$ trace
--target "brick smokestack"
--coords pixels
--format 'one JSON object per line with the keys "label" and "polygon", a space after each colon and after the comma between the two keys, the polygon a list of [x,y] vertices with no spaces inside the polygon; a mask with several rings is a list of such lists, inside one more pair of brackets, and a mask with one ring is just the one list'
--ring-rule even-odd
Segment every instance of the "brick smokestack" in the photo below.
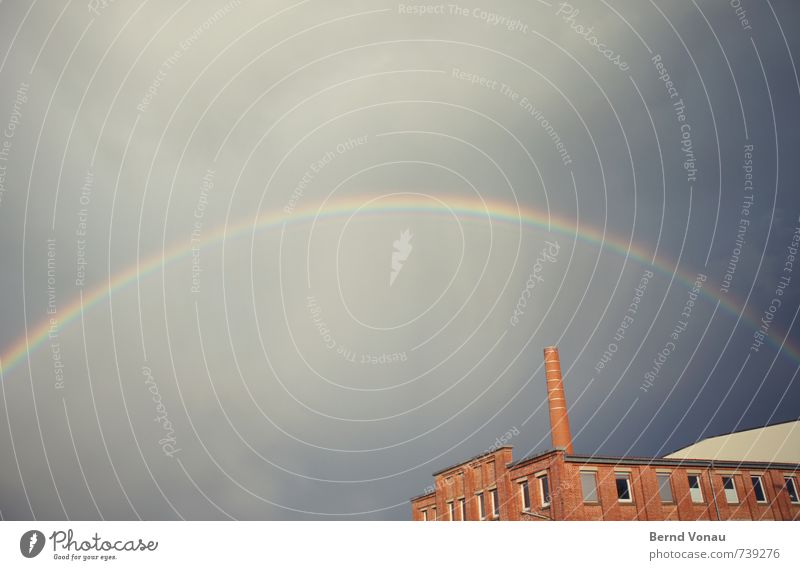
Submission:
{"label": "brick smokestack", "polygon": [[558,348],[550,346],[544,349],[546,380],[551,430],[551,443],[554,448],[564,448],[568,454],[573,454],[573,447],[565,397]]}

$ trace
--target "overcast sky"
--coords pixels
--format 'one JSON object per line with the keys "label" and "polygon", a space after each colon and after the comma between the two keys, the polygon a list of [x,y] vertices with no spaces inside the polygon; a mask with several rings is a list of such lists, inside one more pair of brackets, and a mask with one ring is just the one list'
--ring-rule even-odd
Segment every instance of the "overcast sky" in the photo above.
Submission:
{"label": "overcast sky", "polygon": [[790,0],[744,3],[738,12],[729,2],[525,1],[414,5],[383,1],[44,2],[0,1],[0,463],[0,516],[4,519],[409,519],[408,499],[432,484],[431,472],[481,453],[510,431],[516,459],[550,447],[542,348],[559,346],[576,454],[659,456],[708,436],[798,418],[800,268],[792,255],[800,241],[798,142],[800,7]]}

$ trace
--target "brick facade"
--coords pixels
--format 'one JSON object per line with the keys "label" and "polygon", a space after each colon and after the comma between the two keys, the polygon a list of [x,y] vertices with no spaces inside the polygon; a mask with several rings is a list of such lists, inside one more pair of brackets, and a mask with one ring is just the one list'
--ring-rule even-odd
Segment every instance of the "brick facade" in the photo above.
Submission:
{"label": "brick facade", "polygon": [[[569,455],[563,450],[554,450],[513,463],[511,447],[504,447],[434,474],[434,491],[411,500],[412,520],[451,520],[473,520],[800,520],[800,501],[792,501],[785,482],[787,477],[794,481],[794,489],[800,491],[800,464],[789,464],[648,458],[618,458]],[[758,499],[751,477],[761,477],[764,501]],[[543,476],[549,489],[549,505],[542,496]],[[662,497],[659,491],[659,474],[669,487]],[[524,482],[528,485],[529,507],[523,508]],[[693,498],[689,482],[689,477],[696,478],[698,489]],[[628,479],[619,493],[617,476]],[[587,478],[587,501],[581,478],[582,472]],[[729,489],[726,494],[723,478],[731,478]],[[591,492],[591,476],[594,476],[595,498]],[[479,511],[483,495],[484,517]],[[464,519],[460,500],[464,501]]]}

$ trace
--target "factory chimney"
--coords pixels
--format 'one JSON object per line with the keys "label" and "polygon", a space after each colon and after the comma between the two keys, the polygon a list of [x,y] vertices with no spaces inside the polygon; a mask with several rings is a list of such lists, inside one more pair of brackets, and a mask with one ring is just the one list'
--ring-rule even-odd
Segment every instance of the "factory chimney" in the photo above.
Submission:
{"label": "factory chimney", "polygon": [[567,454],[573,454],[572,440],[563,385],[559,354],[557,347],[552,346],[544,348],[545,370],[551,430],[551,441],[553,448],[564,448]]}

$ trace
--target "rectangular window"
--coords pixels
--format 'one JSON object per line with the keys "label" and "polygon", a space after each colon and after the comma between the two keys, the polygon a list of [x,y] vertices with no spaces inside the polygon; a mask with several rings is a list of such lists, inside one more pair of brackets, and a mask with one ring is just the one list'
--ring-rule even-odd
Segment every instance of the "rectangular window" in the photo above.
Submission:
{"label": "rectangular window", "polygon": [[428,512],[427,510],[422,510],[421,512],[423,522],[424,521],[428,521]]}
{"label": "rectangular window", "polygon": [[584,502],[594,503],[598,501],[596,483],[596,476],[595,472],[590,472],[581,472],[580,477]]}
{"label": "rectangular window", "polygon": [[758,503],[766,503],[767,499],[765,491],[763,486],[763,482],[761,476],[751,476],[751,479],[754,491],[755,496]]}
{"label": "rectangular window", "polygon": [[436,521],[437,519],[437,509],[436,507],[432,507],[431,510],[431,517],[433,521]]}
{"label": "rectangular window", "polygon": [[484,493],[479,493],[478,495],[478,499],[480,519],[483,520],[486,518],[486,514],[485,501]]}
{"label": "rectangular window", "polygon": [[520,483],[520,494],[522,506],[523,511],[530,511],[530,495],[528,482],[527,480]]}
{"label": "rectangular window", "polygon": [[725,496],[727,503],[732,504],[738,504],[738,497],[733,476],[723,476],[722,479]]}
{"label": "rectangular window", "polygon": [[632,502],[632,497],[630,479],[629,473],[615,473],[615,476],[617,492],[619,502]]}
{"label": "rectangular window", "polygon": [[538,477],[540,495],[541,499],[541,505],[545,507],[549,506],[551,501],[549,483],[548,475],[545,474]]}
{"label": "rectangular window", "polygon": [[691,499],[693,503],[703,503],[703,496],[700,481],[700,475],[688,475],[688,480],[690,491]]}
{"label": "rectangular window", "polygon": [[492,500],[492,506],[493,514],[495,518],[499,519],[500,515],[499,508],[499,501],[498,490],[495,488],[490,491]]}
{"label": "rectangular window", "polygon": [[796,483],[793,477],[787,476],[783,479],[785,479],[785,487],[790,498],[791,502],[796,504],[800,503],[800,498],[798,494]]}
{"label": "rectangular window", "polygon": [[657,473],[657,480],[659,492],[659,496],[662,503],[670,503],[674,502],[671,486],[669,473]]}
{"label": "rectangular window", "polygon": [[466,509],[466,503],[464,498],[463,497],[459,499],[459,509],[462,522],[467,520]]}
{"label": "rectangular window", "polygon": [[455,518],[455,506],[453,501],[449,501],[447,504],[448,504],[448,508],[449,520],[454,522]]}

